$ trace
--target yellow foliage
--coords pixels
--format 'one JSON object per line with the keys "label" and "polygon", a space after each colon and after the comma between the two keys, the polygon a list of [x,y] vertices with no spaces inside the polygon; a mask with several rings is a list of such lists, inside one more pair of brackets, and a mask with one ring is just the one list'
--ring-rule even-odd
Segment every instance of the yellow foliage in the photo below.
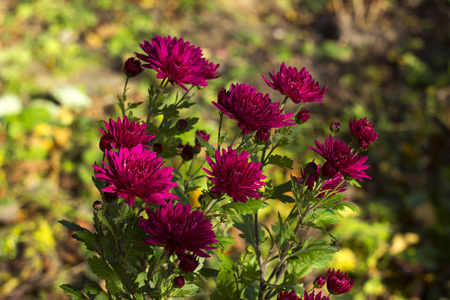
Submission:
{"label": "yellow foliage", "polygon": [[356,256],[352,250],[348,248],[343,248],[338,252],[334,255],[332,260],[329,264],[329,267],[337,269],[339,269],[343,272],[346,272],[351,271],[356,267],[356,263],[357,261]]}

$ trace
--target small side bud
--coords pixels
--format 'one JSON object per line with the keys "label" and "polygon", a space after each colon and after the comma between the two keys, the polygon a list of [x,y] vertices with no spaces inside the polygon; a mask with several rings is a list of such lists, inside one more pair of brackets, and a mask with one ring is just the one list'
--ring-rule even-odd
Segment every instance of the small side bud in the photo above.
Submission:
{"label": "small side bud", "polygon": [[340,123],[333,121],[330,125],[330,130],[332,133],[336,133],[340,132]]}
{"label": "small side bud", "polygon": [[157,143],[153,145],[153,148],[154,152],[158,153],[156,154],[161,154],[163,149],[162,144],[158,143]]}
{"label": "small side bud", "polygon": [[182,288],[185,284],[185,280],[184,276],[178,276],[174,278],[174,285],[179,288]]}
{"label": "small side bud", "polygon": [[92,206],[94,207],[92,208],[96,211],[100,211],[101,210],[103,206],[102,202],[97,200],[97,201],[94,202]]}
{"label": "small side bud", "polygon": [[181,131],[185,130],[188,124],[188,123],[185,119],[181,119],[177,121],[176,125],[177,129]]}
{"label": "small side bud", "polygon": [[295,120],[297,124],[302,124],[308,121],[311,116],[309,112],[307,110],[303,109],[296,115]]}
{"label": "small side bud", "polygon": [[259,144],[261,145],[266,144],[270,137],[270,131],[266,131],[258,130],[255,137],[255,143]]}
{"label": "small side bud", "polygon": [[255,251],[253,247],[251,246],[247,246],[245,249],[246,253],[250,255],[256,254],[255,253]]}
{"label": "small side bud", "polygon": [[318,168],[317,164],[313,161],[306,164],[305,169],[307,173],[307,174],[312,175],[316,175],[318,170]]}
{"label": "small side bud", "polygon": [[138,75],[144,70],[142,66],[140,61],[134,57],[131,57],[127,59],[124,64],[124,73],[128,78],[134,77]]}
{"label": "small side bud", "polygon": [[186,144],[183,148],[182,153],[181,151],[181,156],[184,161],[188,161],[192,160],[192,159],[194,155],[194,151],[193,147],[188,144]]}
{"label": "small side bud", "polygon": [[326,283],[326,280],[324,276],[321,275],[319,276],[315,279],[313,283],[315,288],[320,289],[318,288],[322,288]]}

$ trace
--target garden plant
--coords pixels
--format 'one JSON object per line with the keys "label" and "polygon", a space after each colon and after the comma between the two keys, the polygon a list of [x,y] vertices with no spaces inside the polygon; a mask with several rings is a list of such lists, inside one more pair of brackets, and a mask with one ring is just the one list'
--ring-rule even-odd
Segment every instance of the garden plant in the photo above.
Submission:
{"label": "garden plant", "polygon": [[[214,278],[216,286],[209,299],[284,299],[325,300],[350,291],[355,282],[346,274],[338,270],[324,268],[339,249],[339,242],[329,231],[330,226],[340,221],[340,211],[347,209],[358,211],[343,193],[349,185],[359,187],[359,182],[370,179],[366,172],[368,159],[363,154],[378,137],[371,122],[365,118],[349,120],[348,129],[353,139],[347,142],[338,138],[342,126],[337,122],[330,123],[330,135],[323,141],[311,140],[310,149],[318,154],[316,160],[303,162],[302,167],[284,183],[276,184],[267,169],[268,164],[292,170],[294,160],[275,151],[293,142],[302,131],[302,126],[311,116],[305,107],[309,105],[321,105],[326,88],[315,81],[305,68],[288,67],[283,62],[278,70],[261,77],[274,91],[273,95],[261,93],[246,83],[235,83],[221,89],[212,101],[211,110],[217,112],[218,128],[195,128],[198,117],[180,118],[180,111],[190,111],[195,104],[195,92],[207,87],[208,81],[220,77],[219,66],[203,57],[202,50],[181,38],[157,36],[140,44],[141,51],[124,63],[125,82],[123,93],[116,98],[121,115],[98,123],[102,136],[98,144],[104,160],[93,164],[93,179],[102,199],[93,203],[93,232],[65,219],[59,222],[74,232],[73,237],[84,244],[92,254],[87,260],[91,270],[107,284],[103,286],[93,281],[86,281],[81,291],[66,283],[60,287],[73,299],[180,299],[194,296],[201,291],[209,278]],[[149,85],[147,102],[135,102],[127,98],[128,81],[145,71],[155,71],[160,86]],[[258,220],[258,212],[275,199],[291,209],[287,216],[278,213],[278,221],[270,226]],[[314,270],[324,273],[314,281],[314,288],[306,290],[301,280]],[[242,238],[247,245],[239,257],[228,255],[229,247]],[[184,144],[180,136],[196,129],[195,140]],[[209,264],[210,256],[217,256],[221,263],[217,269]],[[227,117],[235,120],[234,128],[224,128]],[[287,112],[287,101],[295,103],[295,111]],[[200,196],[193,202],[190,197],[200,189]],[[217,144],[209,143],[211,135],[217,136]]]}

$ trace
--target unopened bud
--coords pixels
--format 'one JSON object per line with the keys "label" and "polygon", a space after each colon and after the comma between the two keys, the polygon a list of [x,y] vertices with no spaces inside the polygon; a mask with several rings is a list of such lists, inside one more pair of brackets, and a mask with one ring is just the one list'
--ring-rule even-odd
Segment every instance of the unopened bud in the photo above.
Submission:
{"label": "unopened bud", "polygon": [[186,129],[186,128],[188,124],[186,120],[185,119],[181,119],[177,121],[176,126],[178,130],[182,131],[182,130]]}
{"label": "unopened bud", "polygon": [[163,148],[162,145],[163,144],[157,143],[153,145],[153,148],[154,152],[158,153],[158,154],[162,153]]}
{"label": "unopened bud", "polygon": [[314,164],[316,163],[312,161],[312,162],[307,163],[305,167],[305,169],[307,173],[307,174],[312,175],[318,174],[317,173],[318,168],[317,164]]}
{"label": "unopened bud", "polygon": [[307,110],[303,109],[296,115],[295,120],[297,124],[302,124],[308,121],[311,116],[309,112]]}
{"label": "unopened bud", "polygon": [[330,125],[330,131],[333,133],[338,133],[340,130],[340,123],[333,121]]}
{"label": "unopened bud", "polygon": [[134,57],[131,57],[127,59],[124,64],[124,74],[128,76],[126,77],[134,77],[138,75],[144,70],[139,60]]}
{"label": "unopened bud", "polygon": [[103,206],[102,202],[97,200],[97,201],[94,202],[92,206],[94,207],[92,208],[96,211],[100,211],[101,210]]}
{"label": "unopened bud", "polygon": [[181,156],[184,161],[188,161],[192,159],[194,155],[194,151],[193,147],[188,144],[186,144],[183,148],[182,153],[181,151]]}
{"label": "unopened bud", "polygon": [[270,137],[270,131],[268,131],[258,130],[255,137],[255,143],[262,145],[262,144],[266,144]]}
{"label": "unopened bud", "polygon": [[179,288],[183,287],[185,284],[185,278],[183,276],[179,276],[174,278],[174,285]]}
{"label": "unopened bud", "polygon": [[320,289],[318,288],[322,288],[326,283],[326,280],[324,276],[321,275],[319,276],[315,279],[313,285],[314,283],[314,287]]}

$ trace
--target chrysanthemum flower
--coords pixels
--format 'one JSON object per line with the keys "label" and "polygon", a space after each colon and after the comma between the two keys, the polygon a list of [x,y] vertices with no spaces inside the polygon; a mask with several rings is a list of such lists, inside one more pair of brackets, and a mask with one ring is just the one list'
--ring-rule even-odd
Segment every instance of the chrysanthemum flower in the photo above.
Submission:
{"label": "chrysanthemum flower", "polygon": [[111,184],[101,190],[110,193],[116,193],[118,197],[123,197],[130,207],[134,204],[136,197],[142,198],[145,202],[153,204],[167,204],[164,198],[177,199],[176,196],[168,192],[172,188],[178,184],[171,182],[173,168],[169,167],[162,168],[163,165],[162,158],[156,156],[155,152],[146,149],[140,144],[132,149],[120,148],[118,153],[105,149],[105,153],[108,163],[103,162],[104,168],[97,166],[93,166],[96,172],[95,176],[105,182]]}
{"label": "chrysanthemum flower", "polygon": [[163,245],[171,256],[174,252],[181,260],[186,255],[186,251],[191,252],[195,255],[201,257],[208,257],[210,256],[201,250],[216,248],[208,245],[216,243],[215,237],[210,220],[205,218],[203,212],[196,210],[191,211],[191,206],[187,205],[183,206],[180,202],[173,206],[172,201],[153,212],[151,209],[147,208],[148,219],[141,218],[139,224],[151,237],[144,239],[144,243],[155,245]]}
{"label": "chrysanthemum flower", "polygon": [[316,296],[314,290],[308,295],[307,291],[304,291],[304,295],[303,300],[329,300],[329,297],[323,296],[322,297],[321,290]]}
{"label": "chrysanthemum flower", "polygon": [[319,84],[314,80],[304,67],[298,73],[297,68],[293,67],[286,68],[284,61],[280,67],[280,71],[275,74],[275,70],[273,70],[273,74],[269,73],[272,80],[270,83],[262,74],[262,76],[267,85],[274,89],[279,91],[283,95],[288,96],[293,102],[297,104],[301,102],[320,102],[323,100],[323,96],[327,87],[321,88]]}
{"label": "chrysanthemum flower", "polygon": [[187,91],[188,90],[183,84],[189,84],[197,86],[207,86],[206,80],[216,78],[220,76],[216,72],[218,66],[203,58],[203,54],[200,47],[197,48],[184,40],[170,37],[155,36],[151,41],[145,41],[140,45],[142,49],[146,54],[135,53],[138,58],[145,62],[142,66],[146,68],[152,68],[158,73],[156,77],[160,79],[167,79],[172,83],[178,84],[182,88]]}
{"label": "chrysanthemum flower", "polygon": [[[343,179],[343,175],[340,173],[336,173],[332,178],[325,181],[321,189],[323,192],[317,195],[319,198],[324,196],[325,192],[329,192],[336,189],[333,193],[339,192],[344,192],[346,189],[345,181]],[[308,165],[306,165],[300,169],[301,177],[295,177],[297,181],[301,183],[306,185],[308,189],[312,191],[315,183],[319,179],[321,172],[321,164],[317,164],[314,173],[308,173]],[[313,161],[311,163],[315,165]]]}
{"label": "chrysanthemum flower", "polygon": [[238,126],[241,128],[244,135],[257,130],[268,131],[273,128],[295,125],[294,120],[289,120],[295,113],[283,114],[285,109],[280,109],[280,103],[272,103],[269,94],[263,95],[250,85],[242,84],[231,84],[228,91],[223,88],[219,91],[218,97],[218,101],[213,103],[219,110],[233,119],[238,121]]}
{"label": "chrysanthemum flower", "polygon": [[131,57],[127,59],[124,64],[124,70],[123,68],[124,74],[128,77],[134,77],[138,75],[144,70],[141,65],[141,62],[134,57]]}
{"label": "chrysanthemum flower", "polygon": [[178,259],[180,260],[179,264],[180,268],[186,272],[193,272],[199,266],[199,262],[197,257],[195,255],[189,254],[184,254]]}
{"label": "chrysanthemum flower", "polygon": [[310,146],[308,147],[322,156],[326,161],[322,167],[321,171],[322,175],[329,178],[333,178],[337,173],[341,173],[342,175],[351,177],[360,181],[364,178],[371,178],[363,172],[370,166],[362,164],[369,158],[364,156],[360,157],[349,148],[347,144],[337,139],[333,139],[331,134],[329,138],[325,139],[325,146],[316,141],[315,142],[317,149]]}
{"label": "chrysanthemum flower", "polygon": [[213,192],[225,193],[229,196],[236,202],[240,201],[241,202],[246,203],[248,197],[253,198],[260,198],[261,196],[256,190],[265,185],[265,182],[261,181],[261,180],[267,177],[263,175],[262,176],[261,163],[249,162],[250,154],[244,151],[238,155],[236,150],[229,147],[228,150],[222,149],[222,153],[217,149],[215,153],[215,161],[214,163],[207,154],[206,159],[211,167],[211,171],[204,168],[202,169],[211,176],[207,176],[215,186],[210,190]]}
{"label": "chrysanthemum flower", "polygon": [[295,291],[285,291],[283,292],[279,292],[279,294],[277,296],[277,300],[299,300],[300,298],[296,295]]}
{"label": "chrysanthemum flower", "polygon": [[123,121],[119,117],[116,123],[113,119],[109,119],[109,123],[104,120],[105,128],[108,130],[99,129],[103,135],[100,141],[100,147],[102,151],[106,150],[117,149],[122,147],[130,149],[140,144],[144,147],[151,147],[147,144],[156,136],[152,135],[149,135],[146,130],[147,124],[140,124],[136,121],[132,122],[129,121],[127,116],[124,116]]}
{"label": "chrysanthemum flower", "polygon": [[371,122],[366,118],[358,120],[357,121],[355,116],[354,120],[350,119],[349,124],[350,130],[352,135],[358,142],[359,147],[364,150],[368,148],[370,144],[378,139],[378,133],[374,131],[375,126],[371,125]]}
{"label": "chrysanthemum flower", "polygon": [[332,294],[337,295],[349,292],[353,286],[355,282],[351,282],[351,278],[348,278],[348,274],[342,273],[339,269],[336,273],[334,269],[333,270],[329,269],[327,273],[327,287],[328,291]]}

